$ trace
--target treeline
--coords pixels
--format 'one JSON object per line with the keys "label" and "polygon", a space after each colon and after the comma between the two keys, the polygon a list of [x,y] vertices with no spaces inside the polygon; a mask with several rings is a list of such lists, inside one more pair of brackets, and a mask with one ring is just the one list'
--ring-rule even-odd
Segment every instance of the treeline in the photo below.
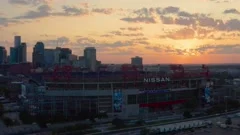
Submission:
{"label": "treeline", "polygon": [[106,118],[108,117],[106,113],[98,113],[82,112],[80,113],[76,116],[67,117],[63,115],[56,115],[52,116],[45,114],[38,114],[34,116],[32,115],[30,115],[30,113],[26,111],[22,111],[19,113],[19,117],[24,124],[29,124],[36,123],[40,125],[38,126],[45,127],[46,127],[46,124],[49,123],[61,123],[66,122],[79,121],[88,119],[92,121],[94,123],[96,118],[101,119]]}

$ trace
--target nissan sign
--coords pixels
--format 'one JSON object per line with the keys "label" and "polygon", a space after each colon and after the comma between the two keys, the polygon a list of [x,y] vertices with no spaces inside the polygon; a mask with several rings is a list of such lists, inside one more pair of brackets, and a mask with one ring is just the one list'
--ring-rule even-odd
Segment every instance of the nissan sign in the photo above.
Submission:
{"label": "nissan sign", "polygon": [[164,77],[160,78],[144,78],[144,82],[146,83],[150,83],[149,82],[151,83],[162,82],[169,82],[170,80],[170,78],[168,77]]}

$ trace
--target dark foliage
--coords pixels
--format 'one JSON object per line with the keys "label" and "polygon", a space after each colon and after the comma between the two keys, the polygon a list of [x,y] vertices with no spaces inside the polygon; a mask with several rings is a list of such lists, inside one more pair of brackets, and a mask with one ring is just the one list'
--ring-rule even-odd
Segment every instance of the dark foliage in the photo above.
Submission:
{"label": "dark foliage", "polygon": [[118,118],[116,118],[112,120],[112,125],[115,125],[116,127],[117,128],[121,128],[125,127],[124,121]]}
{"label": "dark foliage", "polygon": [[189,111],[185,111],[183,114],[184,118],[191,118],[192,116],[190,112]]}
{"label": "dark foliage", "polygon": [[0,103],[0,116],[1,118],[4,112],[4,108],[3,104]]}
{"label": "dark foliage", "polygon": [[10,126],[14,125],[14,123],[10,118],[4,117],[3,120],[6,126]]}
{"label": "dark foliage", "polygon": [[231,118],[227,118],[225,122],[226,125],[231,125],[232,123],[232,122]]}

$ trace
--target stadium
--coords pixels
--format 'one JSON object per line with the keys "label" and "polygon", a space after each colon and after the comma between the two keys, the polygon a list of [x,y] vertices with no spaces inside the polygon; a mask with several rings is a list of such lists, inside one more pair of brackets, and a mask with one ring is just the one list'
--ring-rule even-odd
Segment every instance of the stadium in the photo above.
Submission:
{"label": "stadium", "polygon": [[23,96],[25,105],[32,114],[64,115],[65,117],[76,116],[84,112],[87,113],[94,113],[105,112],[110,116],[116,116],[124,118],[144,116],[146,113],[159,113],[167,111],[173,111],[178,110],[179,106],[192,98],[201,99],[203,93],[203,89],[206,85],[206,83],[209,79],[209,69],[204,64],[203,66],[193,70],[187,70],[181,65],[171,65],[163,72],[159,72],[145,71],[143,67],[138,67],[130,65],[122,65],[118,71],[109,71],[105,69],[97,72],[91,72],[72,68],[71,66],[58,66],[51,70],[45,70],[41,72],[34,72],[32,71],[29,77],[34,78],[34,83],[24,85],[31,85],[31,87],[26,87],[27,91]]}

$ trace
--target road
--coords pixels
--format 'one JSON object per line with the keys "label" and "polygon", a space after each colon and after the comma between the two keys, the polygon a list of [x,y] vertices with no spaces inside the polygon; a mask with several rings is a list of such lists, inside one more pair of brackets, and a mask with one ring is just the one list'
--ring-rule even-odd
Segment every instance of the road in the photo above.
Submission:
{"label": "road", "polygon": [[131,133],[131,135],[134,133],[138,134],[136,133],[140,132],[138,131],[144,128],[152,127],[157,126],[170,124],[182,122],[186,121],[199,120],[213,120],[219,117],[226,116],[226,115],[235,114],[240,112],[240,110],[236,110],[238,111],[226,112],[228,113],[217,114],[209,116],[200,117],[188,119],[180,120],[175,121],[166,123],[164,124],[159,124],[149,125],[137,127],[130,128],[124,129],[114,130],[108,131],[104,131],[101,133],[95,133],[90,135],[102,135],[100,134],[108,135],[113,134],[118,135],[125,134],[129,134],[130,131]]}
{"label": "road", "polygon": [[[215,117],[211,118],[205,120],[210,121],[211,121],[213,125],[210,127],[209,127],[202,129],[195,129],[195,131],[193,132],[189,131],[185,131],[177,133],[176,135],[210,135],[214,134],[219,135],[239,135],[240,131],[240,130],[236,129],[224,129],[219,127],[219,125],[217,125],[217,122],[225,123],[225,121],[227,117],[225,116],[217,116],[219,117]],[[132,131],[120,133],[115,133],[112,135],[140,135],[141,130],[135,130],[137,131]],[[240,123],[240,117],[233,117],[232,120],[232,126],[235,127],[239,127],[236,125]]]}
{"label": "road", "polygon": [[[140,133],[141,129],[148,127],[152,127],[162,125],[160,124],[149,125],[138,127],[131,128],[118,130],[107,131],[109,130],[105,127],[109,127],[109,125],[107,124],[103,124],[99,125],[95,125],[95,129],[99,129],[103,132],[101,133],[95,133],[91,135],[105,135],[109,134],[114,135],[138,135]],[[217,114],[219,115],[215,115],[209,116],[201,117],[190,119],[181,120],[177,120],[173,122],[169,122],[164,124],[164,125],[167,124],[176,123],[186,121],[194,120],[199,119],[203,119],[201,120],[206,119],[215,118],[226,115],[227,114]],[[47,128],[45,129],[41,129],[40,133],[41,132],[46,131],[51,131],[51,128]],[[66,126],[65,124],[61,125],[61,124],[57,126],[53,126],[52,128],[58,128],[62,126]],[[239,112],[240,112],[240,110],[236,111],[226,113],[228,114],[233,114]],[[73,123],[75,124],[74,121]],[[1,122],[0,125],[1,127]]]}
{"label": "road", "polygon": [[[211,122],[213,123],[212,127],[206,129],[202,129],[196,130],[193,132],[183,132],[176,134],[179,135],[213,135],[211,134],[218,135],[239,135],[240,131],[239,129],[227,128],[226,129],[220,128],[218,124],[216,123],[218,122],[225,123],[226,117],[227,116],[219,116],[221,117],[211,118],[207,120],[213,121]],[[232,125],[229,127],[233,126],[234,127],[238,127],[237,124],[240,124],[240,117],[233,117],[232,120]]]}

